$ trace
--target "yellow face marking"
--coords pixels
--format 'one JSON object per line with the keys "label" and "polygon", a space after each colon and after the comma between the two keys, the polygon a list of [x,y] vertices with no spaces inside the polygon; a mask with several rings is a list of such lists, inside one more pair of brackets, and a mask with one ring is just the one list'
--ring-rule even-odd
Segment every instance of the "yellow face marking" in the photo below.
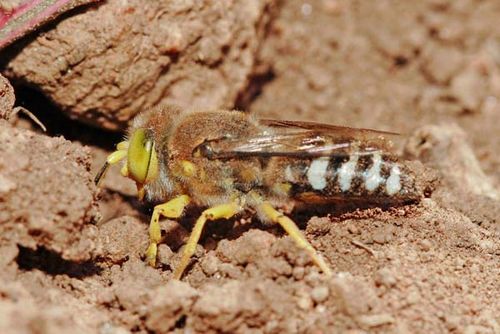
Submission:
{"label": "yellow face marking", "polygon": [[158,161],[153,140],[148,138],[147,138],[145,129],[138,129],[133,133],[131,138],[130,138],[127,156],[127,162],[128,176],[137,182],[139,185],[143,185],[155,179],[158,175]]}

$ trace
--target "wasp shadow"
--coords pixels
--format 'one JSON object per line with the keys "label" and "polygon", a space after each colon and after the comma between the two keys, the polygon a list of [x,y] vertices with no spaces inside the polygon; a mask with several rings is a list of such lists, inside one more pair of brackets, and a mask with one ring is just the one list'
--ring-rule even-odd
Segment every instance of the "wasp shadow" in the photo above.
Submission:
{"label": "wasp shadow", "polygon": [[19,251],[16,261],[20,270],[29,271],[37,269],[51,276],[66,275],[72,278],[82,279],[88,277],[100,274],[103,269],[91,260],[80,263],[63,259],[61,255],[44,247],[39,247],[35,250],[18,245]]}

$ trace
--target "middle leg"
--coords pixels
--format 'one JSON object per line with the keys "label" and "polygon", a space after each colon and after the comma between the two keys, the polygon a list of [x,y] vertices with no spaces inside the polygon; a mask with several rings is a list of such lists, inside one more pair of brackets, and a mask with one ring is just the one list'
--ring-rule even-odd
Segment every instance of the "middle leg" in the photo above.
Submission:
{"label": "middle leg", "polygon": [[181,260],[174,272],[174,279],[179,279],[182,277],[183,273],[188,265],[191,258],[194,253],[202,232],[205,223],[209,220],[226,219],[230,218],[239,213],[242,209],[242,207],[236,203],[228,203],[215,206],[204,211],[197,220],[193,228],[190,236],[184,248]]}

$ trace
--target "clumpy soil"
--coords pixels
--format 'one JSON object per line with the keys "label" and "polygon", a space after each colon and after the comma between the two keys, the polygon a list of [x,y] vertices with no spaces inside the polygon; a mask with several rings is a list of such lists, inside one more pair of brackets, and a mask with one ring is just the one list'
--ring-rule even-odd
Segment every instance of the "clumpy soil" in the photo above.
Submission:
{"label": "clumpy soil", "polygon": [[141,110],[168,103],[173,103],[184,108],[230,108],[240,92],[244,90],[253,66],[264,29],[275,12],[272,1],[264,0],[245,1],[235,0],[212,3],[196,1],[178,1],[106,0],[91,6],[84,6],[74,11],[64,19],[51,23],[44,34],[32,36],[6,51],[0,65],[5,62],[4,73],[14,80],[27,83],[41,91],[69,116],[82,121],[110,129],[123,129],[131,118]]}
{"label": "clumpy soil", "polygon": [[[239,219],[208,224],[193,261],[182,281],[171,280],[171,273],[180,258],[180,250],[199,211],[192,209],[182,221],[162,220],[164,240],[160,246],[158,268],[150,268],[144,261],[151,205],[136,201],[134,183],[120,176],[117,167],[110,170],[99,189],[92,184],[93,177],[120,137],[59,116],[57,109],[36,92],[18,87],[17,104],[26,104],[49,128],[44,134],[19,114],[12,113],[14,94],[6,80],[0,76],[0,129],[0,325],[0,333],[339,333],[500,333],[500,196],[499,192],[500,96],[500,34],[494,27],[500,16],[498,1],[426,1],[410,2],[280,1],[262,31],[262,48],[251,48],[255,58],[245,89],[232,92],[232,103],[259,116],[323,121],[354,126],[365,126],[408,133],[402,154],[409,159],[418,159],[426,165],[425,176],[434,181],[434,191],[419,203],[397,207],[342,210],[332,206],[327,214],[306,210],[293,215],[310,241],[332,267],[335,275],[326,278],[278,227],[264,225],[247,213]],[[216,65],[206,70],[221,70]],[[72,85],[63,81],[66,90]]]}

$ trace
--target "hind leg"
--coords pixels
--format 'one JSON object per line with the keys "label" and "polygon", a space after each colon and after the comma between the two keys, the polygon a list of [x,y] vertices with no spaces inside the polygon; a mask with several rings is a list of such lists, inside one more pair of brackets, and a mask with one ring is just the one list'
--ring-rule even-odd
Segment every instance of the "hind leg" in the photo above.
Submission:
{"label": "hind leg", "polygon": [[327,275],[332,275],[331,270],[324,260],[322,256],[317,252],[307,240],[303,234],[294,222],[289,218],[281,213],[271,206],[271,204],[267,202],[263,202],[257,205],[257,210],[267,219],[282,226],[285,230],[295,242],[299,248],[304,249],[309,255],[315,264]]}

